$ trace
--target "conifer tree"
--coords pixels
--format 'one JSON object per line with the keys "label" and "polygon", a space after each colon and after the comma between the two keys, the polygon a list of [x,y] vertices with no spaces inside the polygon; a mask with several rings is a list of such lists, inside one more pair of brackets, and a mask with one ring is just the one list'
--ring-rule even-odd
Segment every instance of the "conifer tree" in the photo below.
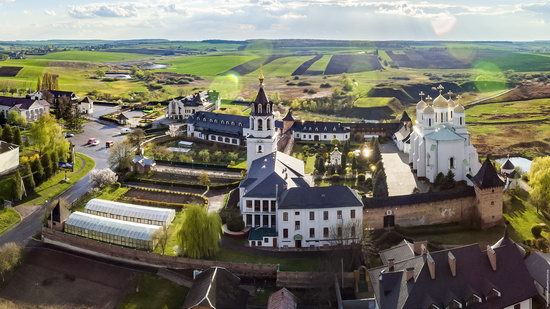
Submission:
{"label": "conifer tree", "polygon": [[27,162],[23,167],[24,171],[24,176],[26,176],[24,179],[24,181],[25,187],[28,192],[33,192],[36,186],[33,175],[32,174],[32,170],[30,165],[31,164]]}
{"label": "conifer tree", "polygon": [[33,174],[34,181],[36,185],[40,185],[45,179],[45,173],[40,159],[33,160],[31,165]]}
{"label": "conifer tree", "polygon": [[12,143],[17,145],[22,146],[22,140],[20,130],[18,127],[14,127],[12,131],[13,136],[12,141]]}
{"label": "conifer tree", "polygon": [[21,200],[23,195],[22,178],[18,169],[15,174],[13,185],[13,195],[16,200]]}
{"label": "conifer tree", "polygon": [[49,154],[48,153],[44,153],[40,158],[44,172],[44,180],[47,179],[48,179],[52,176],[53,172],[52,162]]}
{"label": "conifer tree", "polygon": [[2,132],[2,140],[8,143],[12,143],[13,139],[13,135],[12,133],[11,126],[6,124],[7,125],[4,125]]}

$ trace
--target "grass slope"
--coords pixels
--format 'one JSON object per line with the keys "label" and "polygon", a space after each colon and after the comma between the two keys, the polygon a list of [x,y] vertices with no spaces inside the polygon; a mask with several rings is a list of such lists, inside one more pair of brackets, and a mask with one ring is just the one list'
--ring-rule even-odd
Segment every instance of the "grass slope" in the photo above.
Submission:
{"label": "grass slope", "polygon": [[30,59],[44,59],[48,60],[71,61],[94,62],[121,62],[145,59],[149,56],[145,55],[129,53],[108,52],[88,51],[79,51],[73,50],[71,51],[66,51],[50,53],[40,56],[36,56]]}
{"label": "grass slope", "polygon": [[159,70],[162,71],[173,72],[183,74],[185,73],[203,76],[214,76],[224,72],[236,66],[256,58],[255,56],[245,55],[221,55],[217,56],[183,56],[160,62],[161,63],[170,65],[167,69]]}
{"label": "grass slope", "polygon": [[364,98],[358,98],[354,103],[354,107],[365,108],[374,107],[378,107],[387,106],[388,104],[393,98],[387,97],[366,97]]}
{"label": "grass slope", "polygon": [[182,305],[189,290],[185,287],[179,286],[167,280],[148,273],[142,273],[139,278],[138,288],[139,292],[128,293],[119,307],[123,309],[156,308],[181,308]]}
{"label": "grass slope", "polygon": [[467,122],[485,122],[504,123],[522,121],[542,120],[547,118],[550,111],[550,99],[535,99],[537,100],[520,101],[504,103],[499,103],[479,105],[473,107],[467,110],[466,117]]}
{"label": "grass slope", "polygon": [[306,72],[306,75],[308,72],[315,71],[319,71],[324,72],[324,71],[332,56],[333,55],[323,55],[323,57],[311,65]]}
{"label": "grass slope", "polygon": [[0,235],[4,233],[6,231],[11,227],[20,222],[21,219],[19,215],[15,209],[11,208],[5,208],[7,209],[0,210]]}
{"label": "grass slope", "polygon": [[[300,65],[306,61],[310,60],[313,56],[288,56],[286,57],[279,58],[271,62],[263,67],[263,72],[265,76],[274,77],[286,76],[290,76]],[[248,74],[254,76],[259,76],[259,69]]]}

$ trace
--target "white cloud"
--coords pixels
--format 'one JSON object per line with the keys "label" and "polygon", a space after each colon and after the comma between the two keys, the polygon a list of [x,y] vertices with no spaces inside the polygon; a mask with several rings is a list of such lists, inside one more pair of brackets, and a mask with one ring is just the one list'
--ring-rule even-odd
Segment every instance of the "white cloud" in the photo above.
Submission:
{"label": "white cloud", "polygon": [[308,16],[300,14],[292,13],[286,13],[281,16],[282,19],[302,19],[307,17]]}
{"label": "white cloud", "polygon": [[256,26],[251,24],[239,24],[239,29],[242,30],[248,31],[252,31],[256,29]]}
{"label": "white cloud", "polygon": [[23,10],[23,14],[27,16],[28,16],[32,15],[32,11],[28,10]]}
{"label": "white cloud", "polygon": [[47,15],[51,16],[55,16],[56,14],[57,13],[53,10],[44,10],[44,13]]}
{"label": "white cloud", "polygon": [[73,17],[78,18],[84,18],[107,17],[134,17],[138,15],[138,5],[133,3],[122,2],[120,3],[94,3],[86,5],[78,6],[71,6],[68,13]]}

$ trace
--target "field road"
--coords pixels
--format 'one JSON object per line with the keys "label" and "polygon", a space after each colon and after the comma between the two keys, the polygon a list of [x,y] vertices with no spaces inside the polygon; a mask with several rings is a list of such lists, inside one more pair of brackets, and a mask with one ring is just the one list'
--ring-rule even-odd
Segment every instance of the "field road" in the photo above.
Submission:
{"label": "field road", "polygon": [[[84,153],[95,160],[96,168],[104,168],[108,167],[108,151],[104,146],[106,140],[112,140],[116,142],[124,139],[120,134],[120,127],[113,124],[106,124],[91,120],[86,122],[83,129],[83,133],[78,134],[71,139],[75,146],[75,151]],[[36,209],[33,213],[24,218],[17,226],[0,236],[0,245],[10,242],[15,242],[22,245],[26,245],[29,239],[40,232],[45,212],[45,206],[43,205]],[[82,179],[58,197],[70,203],[74,202],[89,190],[89,174],[82,178]],[[102,114],[108,113],[110,108],[113,110],[117,107],[106,107],[102,106],[95,110],[92,117],[98,117]],[[90,146],[84,145],[90,137],[97,138],[101,143],[97,146]]]}

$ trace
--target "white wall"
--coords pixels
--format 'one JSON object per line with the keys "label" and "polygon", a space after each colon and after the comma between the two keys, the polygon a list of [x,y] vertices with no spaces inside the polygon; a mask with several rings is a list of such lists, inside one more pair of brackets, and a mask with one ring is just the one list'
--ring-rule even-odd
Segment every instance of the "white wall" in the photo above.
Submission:
{"label": "white wall", "polygon": [[[259,227],[265,226],[266,227],[276,227],[277,221],[277,203],[276,199],[272,198],[243,198],[242,195],[244,195],[244,190],[242,187],[240,190],[240,203],[241,213],[246,226]],[[247,202],[250,202],[252,207],[247,207]],[[259,203],[259,209],[255,207],[255,203]],[[264,207],[264,203],[267,203],[267,208]],[[267,225],[264,224],[264,220],[267,220]],[[267,215],[266,219],[263,218]]]}
{"label": "white wall", "polygon": [[[302,239],[301,246],[304,247],[330,245],[335,243],[331,241],[331,236],[334,236],[334,229],[338,226],[344,225],[347,223],[355,222],[356,228],[356,235],[359,236],[361,232],[362,222],[362,207],[343,207],[339,208],[302,209],[282,209],[277,212],[278,247],[295,247],[296,244],[294,240],[294,235],[301,235]],[[295,226],[296,221],[300,221],[300,228],[296,231]],[[315,232],[314,237],[310,237],[310,228],[313,228]],[[328,211],[329,216],[327,221],[324,218],[324,211]],[[351,219],[351,210],[355,210],[355,219]],[[284,213],[288,213],[288,221],[283,221]],[[288,237],[284,239],[284,229],[288,229]],[[337,216],[338,211],[342,211],[342,217],[340,220]],[[310,221],[310,212],[314,212],[314,219]],[[325,227],[328,229],[328,237],[325,237],[324,232]]]}
{"label": "white wall", "polygon": [[335,139],[341,141],[345,141],[349,140],[350,136],[350,132],[341,133],[327,132],[309,131],[305,132],[301,132],[295,131],[294,136],[296,140],[311,141],[316,141],[314,140],[323,141],[327,141],[329,142]]}
{"label": "white wall", "polygon": [[16,147],[16,148],[6,152],[0,154],[0,173],[2,173],[15,168],[19,165],[19,147]]}
{"label": "white wall", "polygon": [[[532,307],[532,298],[525,300],[519,303],[521,309],[531,309]],[[514,306],[515,305],[518,305],[516,304],[515,304],[511,306],[506,307],[503,309],[514,309]]]}

